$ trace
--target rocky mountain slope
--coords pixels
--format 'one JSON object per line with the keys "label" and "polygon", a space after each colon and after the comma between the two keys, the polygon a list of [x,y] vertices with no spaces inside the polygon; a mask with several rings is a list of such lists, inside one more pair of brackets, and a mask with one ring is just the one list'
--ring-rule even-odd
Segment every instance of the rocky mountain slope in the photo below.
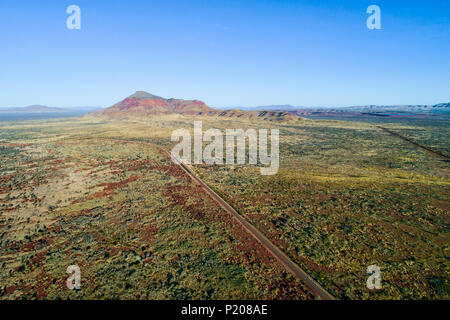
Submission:
{"label": "rocky mountain slope", "polygon": [[223,111],[211,108],[201,101],[197,100],[167,99],[142,91],[137,92],[103,111],[94,114],[104,116],[111,118],[119,118],[142,117],[160,115],[178,114],[192,116],[235,118],[250,119],[260,119],[274,121],[279,121],[298,120],[298,117],[287,112],[279,111],[244,111],[236,109]]}

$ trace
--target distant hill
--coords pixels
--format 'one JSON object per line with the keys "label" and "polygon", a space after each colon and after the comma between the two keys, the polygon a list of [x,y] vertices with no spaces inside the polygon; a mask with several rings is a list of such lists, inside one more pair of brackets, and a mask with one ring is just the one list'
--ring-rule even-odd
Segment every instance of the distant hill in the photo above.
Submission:
{"label": "distant hill", "polygon": [[450,103],[440,103],[442,104],[430,105],[400,105],[386,106],[372,105],[362,106],[340,107],[298,107],[291,105],[274,105],[254,107],[240,107],[239,109],[252,111],[259,110],[266,110],[281,112],[286,112],[296,116],[300,116],[341,117],[370,116],[383,116],[387,117],[408,116],[435,116],[450,115]]}
{"label": "distant hill", "polygon": [[27,113],[31,114],[60,113],[73,114],[78,114],[82,115],[91,112],[99,110],[103,110],[102,108],[89,106],[75,107],[67,107],[63,108],[57,107],[51,107],[40,105],[32,105],[25,107],[12,107],[6,108],[4,107],[0,107],[0,113],[21,113],[25,114]]}
{"label": "distant hill", "polygon": [[430,105],[369,105],[361,106],[339,107],[324,106],[318,107],[295,106],[287,104],[285,105],[273,105],[249,107],[236,107],[224,108],[225,110],[234,109],[247,110],[251,111],[260,110],[285,111],[291,112],[298,111],[303,114],[310,114],[314,112],[340,112],[344,111],[351,112],[369,112],[378,111],[382,112],[389,111],[416,112],[430,113],[437,112],[448,112],[450,109],[450,103],[440,103],[442,104]]}
{"label": "distant hill", "polygon": [[255,119],[274,120],[278,121],[283,120],[297,120],[297,116],[284,112],[262,111],[254,111],[248,112],[236,109],[223,111],[211,108],[203,102],[199,100],[167,99],[142,91],[137,92],[101,112],[95,112],[90,114],[96,116],[100,115],[112,118],[119,118],[140,117],[160,115],[179,114],[193,116],[205,116],[231,118]]}
{"label": "distant hill", "polygon": [[440,103],[442,104],[430,105],[404,105],[382,106],[375,105],[363,106],[355,106],[343,108],[342,109],[347,111],[368,112],[402,112],[424,114],[445,114],[450,112],[450,103]]}
{"label": "distant hill", "polygon": [[244,107],[228,107],[223,109],[225,110],[236,109],[248,111],[263,111],[261,110],[268,111],[281,111],[279,110],[286,111],[291,111],[301,109],[307,109],[307,107],[297,106],[287,104],[285,105],[270,105],[264,106]]}
{"label": "distant hill", "polygon": [[443,103],[434,105],[433,108],[439,108],[446,109],[450,109],[450,102],[448,103]]}
{"label": "distant hill", "polygon": [[19,112],[34,113],[53,112],[64,112],[68,111],[61,108],[51,107],[39,105],[33,105],[25,107],[9,108],[0,111],[3,112]]}

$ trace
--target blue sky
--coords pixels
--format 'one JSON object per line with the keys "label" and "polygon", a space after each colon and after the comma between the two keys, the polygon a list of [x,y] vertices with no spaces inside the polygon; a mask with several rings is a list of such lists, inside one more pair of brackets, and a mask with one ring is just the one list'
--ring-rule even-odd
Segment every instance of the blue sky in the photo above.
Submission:
{"label": "blue sky", "polygon": [[[308,106],[340,106],[370,104],[431,104],[450,101],[450,1],[353,0],[349,1],[226,0],[220,1],[146,1],[46,0],[36,1],[0,0],[0,106],[21,106],[35,104],[54,106],[109,106],[138,90],[144,90],[160,96],[202,100],[212,107],[288,104]],[[76,3],[81,9],[81,30],[67,30],[66,25],[66,7]],[[366,28],[367,6],[375,4],[381,8],[382,30],[370,30]]]}

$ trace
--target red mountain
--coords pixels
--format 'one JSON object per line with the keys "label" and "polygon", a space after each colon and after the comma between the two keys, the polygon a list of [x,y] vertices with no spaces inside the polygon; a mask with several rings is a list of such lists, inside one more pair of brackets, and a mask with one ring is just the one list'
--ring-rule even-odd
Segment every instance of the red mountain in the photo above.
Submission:
{"label": "red mountain", "polygon": [[205,116],[229,118],[236,118],[259,119],[273,121],[278,121],[299,120],[300,118],[287,112],[279,111],[250,111],[248,112],[235,109],[223,111],[210,108],[206,104],[201,101],[197,100],[167,99],[147,93],[143,91],[139,91],[120,102],[106,109],[102,112],[96,112],[91,115],[103,115],[112,118],[144,117],[154,115],[177,114],[196,116]]}
{"label": "red mountain", "polygon": [[171,114],[175,113],[189,115],[196,115],[211,112],[216,112],[215,110],[209,107],[203,102],[196,100],[167,99],[147,93],[143,91],[139,91],[134,94],[109,108],[108,108],[103,111],[103,115],[111,116],[142,115]]}

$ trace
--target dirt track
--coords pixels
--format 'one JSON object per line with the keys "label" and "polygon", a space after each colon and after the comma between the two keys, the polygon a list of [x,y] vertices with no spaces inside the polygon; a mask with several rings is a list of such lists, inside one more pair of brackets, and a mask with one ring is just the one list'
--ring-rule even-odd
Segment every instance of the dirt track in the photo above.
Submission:
{"label": "dirt track", "polygon": [[450,157],[438,151],[432,149],[428,147],[418,143],[398,133],[386,128],[380,126],[376,126],[379,128],[394,136],[395,136],[416,146],[423,149],[436,156],[438,156],[443,158],[447,160],[450,160]]}
{"label": "dirt track", "polygon": [[114,141],[139,144],[144,145],[148,145],[156,148],[168,155],[172,160],[180,166],[193,181],[200,185],[211,198],[217,202],[220,206],[234,217],[236,221],[268,251],[285,269],[302,282],[303,282],[306,288],[319,300],[335,300],[335,298],[329,293],[307,273],[302,269],[277,247],[257,229],[252,225],[225,201],[218,195],[205,183],[198,177],[183,163],[172,155],[167,149],[153,143],[131,140],[112,138],[103,138],[79,137],[78,138],[103,140],[110,141]]}
{"label": "dirt track", "polygon": [[296,264],[283,252],[277,247],[258,230],[252,225],[210,188],[188,168],[182,162],[175,158],[175,160],[192,179],[203,187],[203,188],[223,209],[232,214],[239,224],[241,224],[245,230],[249,233],[265,247],[267,251],[269,251],[273,257],[285,267],[287,271],[303,282],[308,289],[317,299],[324,300],[334,300],[335,298],[330,294],[303,270]]}

